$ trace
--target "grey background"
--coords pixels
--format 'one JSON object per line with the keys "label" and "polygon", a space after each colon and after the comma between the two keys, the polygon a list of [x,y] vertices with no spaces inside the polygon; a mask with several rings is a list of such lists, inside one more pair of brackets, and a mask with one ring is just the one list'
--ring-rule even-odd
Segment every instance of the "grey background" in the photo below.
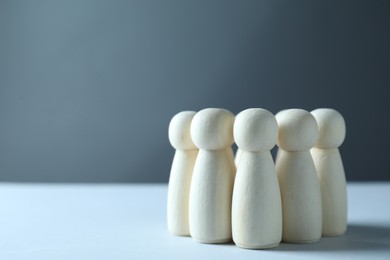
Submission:
{"label": "grey background", "polygon": [[347,123],[347,138],[341,149],[348,180],[390,180],[389,143],[390,31],[390,1],[214,1],[147,1],[0,1],[0,181],[95,182],[167,182],[174,151],[168,142],[167,129],[171,116],[182,110],[199,110],[206,107],[224,107],[235,113],[250,107],[263,107],[274,113],[286,108],[298,107],[310,110],[320,107],[334,107],[343,114]]}

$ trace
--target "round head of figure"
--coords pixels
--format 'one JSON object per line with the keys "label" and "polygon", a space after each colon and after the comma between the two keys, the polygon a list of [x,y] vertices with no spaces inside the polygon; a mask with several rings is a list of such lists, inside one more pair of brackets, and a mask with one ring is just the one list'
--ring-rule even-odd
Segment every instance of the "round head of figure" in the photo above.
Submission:
{"label": "round head of figure", "polygon": [[277,120],[279,128],[279,134],[277,143],[280,148],[286,151],[306,151],[313,147],[317,141],[319,132],[317,124],[315,119],[313,115],[307,111],[302,109],[288,109],[279,112],[275,116]]}
{"label": "round head of figure", "polygon": [[191,133],[192,139],[194,143],[198,148],[206,150],[218,150],[223,149],[233,144],[233,131],[234,115],[230,112],[226,110],[222,109],[214,108],[208,108],[200,111],[195,115],[192,121],[191,126]]}
{"label": "round head of figure", "polygon": [[171,144],[175,149],[184,150],[195,150],[197,149],[193,142],[191,138],[190,129],[191,123],[196,112],[192,111],[184,111],[175,115],[171,120],[169,126],[168,134],[169,136],[169,140]]}
{"label": "round head of figure", "polygon": [[275,145],[277,141],[278,133],[278,125],[274,115],[267,110],[259,108],[251,108],[243,111],[238,114],[235,119],[234,126],[234,138],[237,145],[240,149],[253,152],[258,151],[264,151],[271,150]]}
{"label": "round head of figure", "polygon": [[315,118],[317,122],[319,130],[319,137],[315,146],[319,148],[335,148],[340,146],[343,142],[345,138],[346,132],[346,127],[344,119],[341,114],[337,111],[333,109],[326,108],[317,109],[312,111],[311,113]]}

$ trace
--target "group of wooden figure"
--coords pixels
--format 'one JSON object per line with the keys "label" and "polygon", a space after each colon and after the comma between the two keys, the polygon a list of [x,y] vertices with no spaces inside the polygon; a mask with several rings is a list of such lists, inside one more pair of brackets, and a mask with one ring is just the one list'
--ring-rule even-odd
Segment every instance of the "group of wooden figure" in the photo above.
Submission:
{"label": "group of wooden figure", "polygon": [[[235,116],[225,109],[207,108],[198,112],[190,111],[180,112],[173,117],[169,125],[169,141],[176,150],[171,169],[168,189],[167,212],[168,231],[172,234],[182,236],[190,236],[196,241],[204,243],[224,243],[232,241],[239,247],[253,249],[263,249],[277,247],[281,241],[292,243],[310,243],[319,240],[321,236],[337,236],[345,233],[347,226],[347,197],[345,173],[338,148],[345,139],[346,127],[342,115],[334,109],[322,108],[311,112],[301,109],[289,109],[280,111],[275,116],[267,110],[259,108],[246,109]],[[276,143],[279,147],[275,163],[270,152]],[[238,147],[235,157],[232,148],[234,141]]]}

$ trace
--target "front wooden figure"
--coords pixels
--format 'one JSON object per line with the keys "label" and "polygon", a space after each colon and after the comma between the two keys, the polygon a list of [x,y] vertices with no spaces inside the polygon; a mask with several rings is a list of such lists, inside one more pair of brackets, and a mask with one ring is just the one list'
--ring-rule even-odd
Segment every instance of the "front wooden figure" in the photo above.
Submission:
{"label": "front wooden figure", "polygon": [[190,232],[193,239],[198,242],[207,243],[223,243],[231,241],[232,237],[231,232],[231,200],[235,173],[233,159],[230,148],[233,142],[233,127],[234,115],[225,110],[213,108],[210,108],[199,111],[195,116],[191,125],[191,135],[195,145],[199,148],[199,153],[195,163],[190,194]]}
{"label": "front wooden figure", "polygon": [[278,126],[275,118],[269,111],[258,108],[253,108],[244,111],[237,115],[234,126],[234,134],[235,140],[240,150],[240,157],[234,186],[232,206],[232,219],[233,239],[236,245],[243,248],[254,249],[263,249],[275,247],[280,244],[282,233],[282,211],[280,191],[274,163],[270,151],[276,142],[278,133]]}

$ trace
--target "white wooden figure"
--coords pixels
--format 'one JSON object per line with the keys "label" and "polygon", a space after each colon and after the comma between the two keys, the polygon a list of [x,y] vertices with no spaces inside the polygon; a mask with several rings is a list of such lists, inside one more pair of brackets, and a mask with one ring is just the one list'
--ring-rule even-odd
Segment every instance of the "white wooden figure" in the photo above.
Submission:
{"label": "white wooden figure", "polygon": [[171,234],[183,236],[190,236],[189,223],[189,198],[191,182],[195,161],[198,153],[198,149],[193,143],[191,139],[190,130],[191,122],[196,112],[192,111],[185,111],[177,114],[173,117],[169,125],[169,139],[171,144],[176,150],[171,169],[168,188],[167,211],[167,219],[168,229]]}
{"label": "white wooden figure", "polygon": [[321,237],[322,229],[322,213],[320,184],[316,172],[313,160],[310,154],[310,150],[317,141],[319,133],[316,121],[312,114],[302,109],[288,109],[278,113],[276,117],[279,127],[278,145],[280,150],[278,152],[276,162],[276,168],[281,192],[283,217],[283,232],[282,239],[284,242],[299,243],[309,243],[317,241]]}
{"label": "white wooden figure", "polygon": [[276,247],[280,243],[282,235],[282,209],[279,185],[274,163],[270,151],[276,145],[278,134],[278,124],[273,114],[266,110],[258,108],[252,108],[243,111],[236,116],[234,127],[234,138],[241,152],[240,162],[237,168],[236,176],[233,193],[232,210],[232,229],[233,239],[237,246],[252,249],[262,249]]}
{"label": "white wooden figure", "polygon": [[199,149],[199,153],[195,163],[190,194],[190,233],[194,240],[203,243],[222,243],[231,241],[232,237],[231,230],[231,201],[234,179],[234,171],[230,156],[226,149],[233,144],[233,131],[234,115],[227,110],[214,108],[208,108],[198,112],[193,119],[191,126],[191,134],[193,142]]}
{"label": "white wooden figure", "polygon": [[310,150],[315,164],[321,187],[322,199],[322,218],[323,222],[322,231],[322,236],[336,236],[344,234],[347,228],[347,197],[346,180],[342,160],[338,148],[344,141],[346,133],[346,127],[344,119],[340,113],[333,109],[321,108],[323,109],[317,109],[311,112],[317,121],[319,129],[319,138],[314,148]]}

